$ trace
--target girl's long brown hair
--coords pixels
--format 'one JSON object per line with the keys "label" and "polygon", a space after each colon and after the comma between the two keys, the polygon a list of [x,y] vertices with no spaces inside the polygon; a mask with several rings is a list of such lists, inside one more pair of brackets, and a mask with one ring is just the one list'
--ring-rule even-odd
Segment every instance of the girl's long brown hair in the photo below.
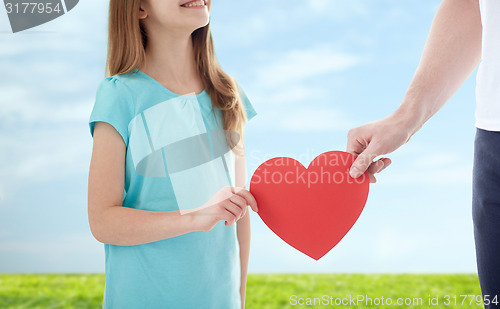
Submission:
{"label": "girl's long brown hair", "polygon": [[[192,34],[192,39],[196,63],[204,86],[211,99],[213,105],[222,111],[224,129],[238,133],[240,139],[243,139],[243,128],[247,118],[235,80],[223,71],[215,56],[213,41],[209,25],[195,30]],[[108,52],[107,58],[106,76],[129,73],[141,68],[145,60],[145,52],[147,45],[147,34],[143,25],[138,16],[141,0],[110,0],[109,17]],[[234,149],[236,141],[232,138],[227,141],[231,143],[230,147]]]}

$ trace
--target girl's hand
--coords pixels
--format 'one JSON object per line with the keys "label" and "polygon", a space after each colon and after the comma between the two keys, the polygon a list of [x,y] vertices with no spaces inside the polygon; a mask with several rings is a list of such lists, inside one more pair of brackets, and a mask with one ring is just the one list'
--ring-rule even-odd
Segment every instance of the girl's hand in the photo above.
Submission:
{"label": "girl's hand", "polygon": [[226,226],[230,226],[246,215],[248,204],[256,213],[258,210],[256,200],[250,192],[244,188],[232,187],[224,187],[209,200],[205,205],[187,215],[192,216],[195,230],[202,231],[210,231],[220,220],[224,220]]}

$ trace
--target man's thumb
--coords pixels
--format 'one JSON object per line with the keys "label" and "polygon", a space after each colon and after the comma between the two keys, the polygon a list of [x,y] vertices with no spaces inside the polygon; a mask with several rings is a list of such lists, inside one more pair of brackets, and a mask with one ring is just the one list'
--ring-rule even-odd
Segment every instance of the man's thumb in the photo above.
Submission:
{"label": "man's thumb", "polygon": [[366,149],[361,153],[359,154],[353,163],[351,167],[350,172],[351,177],[356,178],[357,178],[364,174],[365,172],[369,167],[372,163],[373,161],[378,155],[374,148],[373,143],[370,143]]}

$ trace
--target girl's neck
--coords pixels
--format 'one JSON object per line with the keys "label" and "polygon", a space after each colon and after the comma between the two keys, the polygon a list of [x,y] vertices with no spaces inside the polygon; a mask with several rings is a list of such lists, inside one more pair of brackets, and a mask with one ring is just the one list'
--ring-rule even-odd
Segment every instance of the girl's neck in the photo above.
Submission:
{"label": "girl's neck", "polygon": [[188,93],[193,92],[198,93],[204,90],[194,57],[194,51],[191,36],[177,36],[160,32],[148,32],[148,45],[146,51],[146,60],[144,65],[141,70],[158,81],[168,89],[176,93]]}

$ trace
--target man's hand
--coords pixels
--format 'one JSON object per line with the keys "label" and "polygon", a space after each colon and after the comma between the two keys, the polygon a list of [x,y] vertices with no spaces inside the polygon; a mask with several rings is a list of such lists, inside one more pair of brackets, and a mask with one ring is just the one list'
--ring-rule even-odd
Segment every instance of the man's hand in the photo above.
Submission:
{"label": "man's hand", "polygon": [[352,177],[357,178],[368,171],[370,182],[376,182],[375,174],[380,172],[392,163],[389,158],[384,158],[374,161],[377,156],[388,154],[394,151],[407,142],[408,142],[411,136],[414,131],[406,120],[395,113],[383,119],[365,124],[365,125],[351,129],[348,134],[347,151],[357,157],[351,168],[350,173]]}
{"label": "man's hand", "polygon": [[381,171],[391,163],[390,159],[384,158],[372,162],[377,156],[391,153],[408,141],[412,135],[448,101],[475,69],[481,58],[481,41],[482,27],[478,0],[443,0],[436,14],[417,70],[401,105],[395,113],[388,117],[353,129],[349,132],[348,137],[347,151],[358,156],[351,169],[351,176],[356,178],[368,171],[371,182],[376,182],[374,174]]}

